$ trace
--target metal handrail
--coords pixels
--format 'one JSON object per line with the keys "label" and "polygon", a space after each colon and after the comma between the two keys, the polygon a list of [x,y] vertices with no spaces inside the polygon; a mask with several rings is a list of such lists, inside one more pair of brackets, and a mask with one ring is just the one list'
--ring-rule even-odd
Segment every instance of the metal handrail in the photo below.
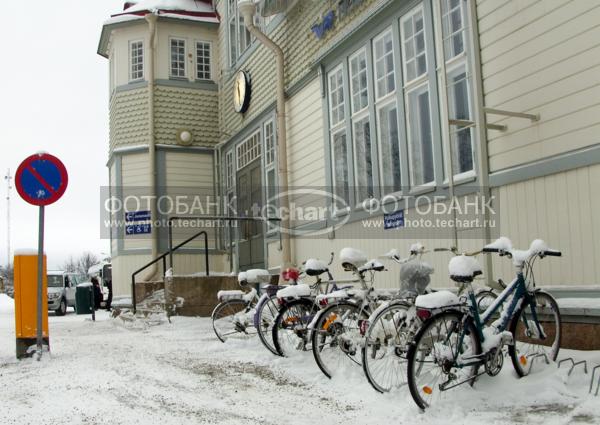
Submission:
{"label": "metal handrail", "polygon": [[162,259],[163,271],[163,275],[166,274],[166,257],[169,256],[171,261],[170,265],[172,268],[172,255],[174,251],[176,251],[199,236],[204,235],[205,260],[207,277],[209,274],[208,243],[207,231],[201,231],[174,247],[172,247],[171,228],[169,228],[169,250],[155,259],[143,266],[132,274],[132,302],[133,312],[135,315],[137,306],[136,297],[135,276]]}

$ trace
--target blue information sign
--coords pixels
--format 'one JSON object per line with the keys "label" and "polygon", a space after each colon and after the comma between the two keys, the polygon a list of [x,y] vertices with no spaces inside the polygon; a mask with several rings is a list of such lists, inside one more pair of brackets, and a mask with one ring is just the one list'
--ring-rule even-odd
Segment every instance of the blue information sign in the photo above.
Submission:
{"label": "blue information sign", "polygon": [[126,222],[132,222],[147,221],[151,220],[151,215],[150,211],[129,211],[131,212],[126,212],[125,215]]}
{"label": "blue information sign", "polygon": [[128,225],[125,227],[125,231],[127,235],[129,235],[150,234],[152,229],[151,228],[151,224],[149,223],[147,224],[142,224]]}
{"label": "blue information sign", "polygon": [[399,210],[389,214],[384,214],[384,229],[388,230],[389,229],[399,228],[404,227],[404,210]]}

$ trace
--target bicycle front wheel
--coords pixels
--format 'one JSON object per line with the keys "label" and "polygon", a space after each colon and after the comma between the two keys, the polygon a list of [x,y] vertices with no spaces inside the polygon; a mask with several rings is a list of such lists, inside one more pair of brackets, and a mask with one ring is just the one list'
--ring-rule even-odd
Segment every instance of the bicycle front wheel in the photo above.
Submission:
{"label": "bicycle front wheel", "polygon": [[276,296],[263,295],[265,298],[260,301],[257,310],[255,318],[255,325],[259,337],[264,346],[272,353],[277,355],[279,354],[275,348],[272,336],[272,332],[276,317],[279,311],[279,307]]}
{"label": "bicycle front wheel", "polygon": [[515,370],[520,377],[528,375],[534,361],[556,361],[559,352],[562,334],[562,322],[558,304],[551,295],[542,291],[534,293],[535,301],[530,303],[524,303],[511,322],[510,330],[513,335],[514,345],[509,346],[509,353]]}
{"label": "bicycle front wheel", "polygon": [[329,378],[341,373],[345,369],[361,365],[361,348],[363,339],[359,327],[359,321],[368,319],[365,311],[351,302],[343,302],[329,306],[319,313],[319,317],[315,323],[312,335],[312,349],[315,360],[321,371]]}
{"label": "bicycle front wheel", "polygon": [[407,382],[406,374],[408,345],[411,337],[407,319],[407,313],[410,307],[406,304],[392,304],[383,310],[372,320],[366,333],[362,356],[363,369],[368,380],[375,390],[382,393],[405,386]]}
{"label": "bicycle front wheel", "polygon": [[212,319],[213,327],[214,332],[221,342],[225,342],[228,338],[246,339],[256,335],[256,330],[253,325],[254,310],[250,304],[243,300],[235,300],[235,299],[220,303],[216,306],[211,315]]}
{"label": "bicycle front wheel", "polygon": [[308,326],[312,320],[317,309],[313,301],[302,298],[291,302],[282,307],[277,316],[272,330],[274,346],[279,356],[288,357],[297,351],[307,351],[309,348],[309,333]]}
{"label": "bicycle front wheel", "polygon": [[408,352],[408,361],[407,374],[409,389],[414,400],[421,409],[425,409],[440,399],[444,392],[455,386],[467,383],[472,385],[476,377],[479,365],[475,356],[481,353],[481,344],[475,327],[471,319],[464,320],[464,313],[452,311],[447,311],[436,315],[428,320],[417,334]]}

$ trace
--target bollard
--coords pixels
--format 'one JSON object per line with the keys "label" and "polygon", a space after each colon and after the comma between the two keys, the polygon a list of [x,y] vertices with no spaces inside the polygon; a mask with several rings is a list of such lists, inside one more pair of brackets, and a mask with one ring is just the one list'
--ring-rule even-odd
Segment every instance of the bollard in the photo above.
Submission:
{"label": "bollard", "polygon": [[[35,250],[16,252],[14,259],[14,289],[15,311],[16,345],[16,357],[20,359],[33,356],[36,352],[38,315],[38,256]],[[44,349],[49,350],[49,338],[47,296],[46,256],[43,257],[42,276],[43,292],[42,303],[42,338]]]}

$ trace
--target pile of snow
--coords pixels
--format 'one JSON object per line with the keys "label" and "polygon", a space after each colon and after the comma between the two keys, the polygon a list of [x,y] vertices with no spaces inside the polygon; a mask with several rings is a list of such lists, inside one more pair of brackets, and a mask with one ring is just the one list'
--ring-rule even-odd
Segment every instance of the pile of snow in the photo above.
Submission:
{"label": "pile of snow", "polygon": [[357,268],[363,265],[367,262],[367,257],[365,253],[359,250],[350,247],[346,247],[341,250],[339,256],[342,264],[347,263],[352,265]]}
{"label": "pile of snow", "polygon": [[425,290],[430,283],[431,279],[430,275],[434,273],[434,268],[428,263],[415,258],[411,261],[409,261],[402,266],[400,272],[401,292],[413,294],[423,294]]}
{"label": "pile of snow", "polygon": [[504,236],[497,239],[497,240],[492,243],[485,246],[485,248],[493,249],[497,249],[502,251],[509,252],[512,250],[512,243],[510,239]]}
{"label": "pile of snow", "polygon": [[271,279],[271,275],[270,275],[269,271],[262,269],[251,269],[244,272],[240,272],[238,275],[238,281],[240,284],[249,283],[253,284],[258,283],[269,283]]}
{"label": "pile of snow", "polygon": [[434,293],[418,296],[416,299],[415,304],[417,308],[433,309],[437,308],[441,308],[450,306],[459,305],[460,301],[458,297],[453,293],[449,291],[439,291]]}
{"label": "pile of snow", "polygon": [[474,257],[464,255],[456,256],[451,259],[448,266],[449,270],[449,275],[452,277],[471,277],[478,273],[482,273],[482,268]]}
{"label": "pile of snow", "polygon": [[14,310],[15,308],[14,304],[14,300],[7,295],[5,294],[0,294],[0,314],[4,315],[5,314],[14,314]]}

